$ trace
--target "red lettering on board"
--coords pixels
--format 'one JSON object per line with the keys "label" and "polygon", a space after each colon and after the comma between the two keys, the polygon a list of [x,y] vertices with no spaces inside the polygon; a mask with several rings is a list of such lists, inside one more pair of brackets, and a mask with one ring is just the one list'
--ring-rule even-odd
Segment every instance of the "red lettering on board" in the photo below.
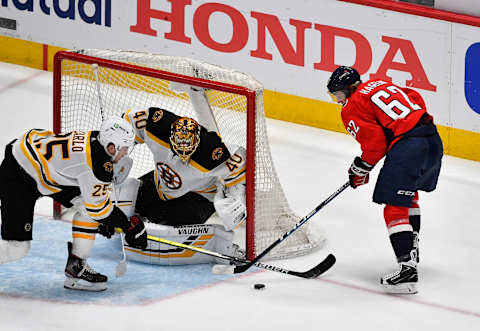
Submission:
{"label": "red lettering on board", "polygon": [[[195,33],[199,40],[202,43],[209,48],[217,51],[233,53],[238,51],[244,48],[248,41],[248,24],[241,12],[232,7],[218,3],[207,3],[198,7],[194,14],[193,21],[193,25]],[[212,39],[209,28],[209,22],[210,16],[215,12],[220,12],[226,14],[231,20],[233,29],[233,33],[231,39],[228,43],[220,43]]]}
{"label": "red lettering on board", "polygon": [[[377,72],[370,75],[370,79],[383,79],[391,82],[392,78],[387,75],[387,70],[394,70],[411,73],[412,79],[406,81],[405,85],[408,87],[412,87],[436,92],[436,86],[430,83],[412,42],[408,40],[384,36],[382,36],[382,41],[386,42],[390,46],[382,62],[377,70]],[[399,50],[403,56],[405,63],[397,62],[393,60]]]}
{"label": "red lettering on board", "polygon": [[304,66],[305,38],[305,30],[312,27],[312,23],[291,19],[288,22],[296,28],[296,48],[294,49],[289,41],[288,37],[277,16],[256,12],[251,12],[251,16],[257,20],[258,24],[257,49],[250,52],[250,56],[272,60],[272,54],[267,52],[266,47],[266,30],[268,30],[284,61],[287,63],[300,66]]}
{"label": "red lettering on board", "polygon": [[354,43],[356,54],[355,62],[352,66],[359,71],[360,75],[367,72],[372,62],[372,50],[368,41],[363,35],[355,31],[336,27],[318,24],[315,24],[315,29],[321,32],[321,58],[320,62],[314,63],[314,69],[332,72],[340,65],[334,63],[335,55],[335,37],[341,37],[349,39]]}
{"label": "red lettering on board", "polygon": [[171,23],[171,28],[170,32],[164,34],[166,40],[168,39],[186,43],[191,43],[191,39],[185,35],[185,5],[191,5],[191,0],[166,0],[171,3],[171,12],[157,10],[151,9],[151,0],[137,0],[137,21],[136,25],[130,27],[130,31],[153,36],[157,36],[157,32],[151,28],[151,19],[153,18],[167,21]]}
{"label": "red lettering on board", "polygon": [[[273,61],[273,52],[267,50],[267,31],[284,62],[288,64],[299,66],[305,66],[305,51],[310,49],[305,37],[307,29],[311,29],[313,24],[315,30],[320,33],[321,45],[320,61],[313,63],[313,69],[330,72],[340,65],[350,65],[356,68],[361,74],[365,74],[371,69],[373,54],[371,44],[365,36],[354,30],[319,24],[289,18],[289,24],[295,28],[295,40],[291,40],[280,20],[277,16],[271,14],[252,11],[250,15],[257,23],[256,39],[257,43],[256,49],[250,51],[250,56]],[[245,14],[233,7],[225,4],[214,2],[207,2],[199,5],[193,13],[192,17],[186,18],[186,6],[192,5],[192,0],[163,0],[170,3],[171,11],[164,11],[150,8],[152,0],[137,0],[137,23],[130,27],[130,31],[137,33],[156,37],[158,32],[151,27],[151,22],[155,19],[170,22],[170,31],[164,34],[164,39],[190,44],[192,39],[185,32],[186,20],[191,18],[194,32],[199,41],[208,48],[219,52],[228,53],[238,52],[245,48],[250,38],[256,38],[249,34],[249,27]],[[437,87],[430,82],[420,59],[411,40],[382,36],[381,40],[389,45],[388,49],[376,71],[368,77],[372,79],[392,80],[387,71],[392,70],[409,73],[412,78],[403,85],[436,92]],[[223,26],[211,26],[211,15],[218,12],[226,15],[231,19],[232,37],[228,42],[223,43],[213,40],[210,28],[223,29]],[[355,55],[355,60],[353,64],[344,63],[340,64],[335,63],[336,43],[336,37],[350,40],[354,43]],[[404,57],[404,62],[393,61],[398,52]]]}

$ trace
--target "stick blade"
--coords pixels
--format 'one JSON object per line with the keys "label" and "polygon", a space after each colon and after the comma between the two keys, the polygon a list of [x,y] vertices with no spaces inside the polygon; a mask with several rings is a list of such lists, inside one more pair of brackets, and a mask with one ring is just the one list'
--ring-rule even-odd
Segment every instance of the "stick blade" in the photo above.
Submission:
{"label": "stick blade", "polygon": [[329,254],[326,258],[313,268],[305,272],[301,273],[302,277],[307,278],[316,278],[330,269],[336,262],[336,258],[333,254]]}
{"label": "stick blade", "polygon": [[122,261],[116,266],[116,276],[117,278],[121,277],[125,274],[126,270],[126,262]]}
{"label": "stick blade", "polygon": [[250,262],[249,263],[242,265],[240,265],[234,266],[233,273],[241,273],[249,269],[253,264],[254,263]]}

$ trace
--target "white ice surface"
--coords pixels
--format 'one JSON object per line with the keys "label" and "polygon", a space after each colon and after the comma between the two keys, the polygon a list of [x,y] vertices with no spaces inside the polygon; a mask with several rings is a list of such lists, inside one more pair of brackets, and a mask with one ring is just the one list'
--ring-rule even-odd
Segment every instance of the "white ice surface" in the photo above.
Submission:
{"label": "white ice surface", "polygon": [[[370,202],[374,183],[356,190],[348,189],[310,220],[322,225],[327,234],[328,242],[323,250],[304,257],[271,263],[294,270],[307,270],[332,251],[337,257],[337,264],[325,275],[315,280],[306,280],[267,271],[254,273],[141,305],[125,306],[94,304],[69,304],[14,298],[0,294],[0,330],[224,330],[409,330],[480,330],[480,224],[479,211],[480,163],[445,156],[437,191],[419,196],[422,213],[421,254],[419,294],[412,296],[392,296],[383,294],[378,285],[379,276],[395,269],[394,256],[388,240],[381,207]],[[352,138],[346,135],[278,121],[268,120],[268,128],[275,164],[291,206],[300,215],[306,214],[346,181],[346,169],[359,150]],[[5,145],[24,131],[33,127],[52,128],[52,74],[9,64],[0,64],[0,109],[2,114],[0,126],[0,150],[2,154]],[[51,199],[41,199],[37,204],[36,215],[51,215]],[[256,292],[253,288],[254,283],[266,283],[266,290]],[[373,172],[372,182],[378,173],[378,166]],[[321,88],[323,82],[314,82]],[[137,282],[143,282],[140,274]]]}

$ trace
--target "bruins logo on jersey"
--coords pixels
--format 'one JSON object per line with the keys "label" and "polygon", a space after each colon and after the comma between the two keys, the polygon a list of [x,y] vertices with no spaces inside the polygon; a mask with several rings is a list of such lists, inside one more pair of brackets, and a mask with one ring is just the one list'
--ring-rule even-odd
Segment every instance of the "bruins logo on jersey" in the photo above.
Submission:
{"label": "bruins logo on jersey", "polygon": [[220,147],[217,148],[216,147],[212,153],[212,159],[216,161],[220,159],[221,159],[221,158],[223,154],[223,149]]}
{"label": "bruins logo on jersey", "polygon": [[157,169],[158,175],[161,179],[164,184],[170,189],[179,189],[182,185],[182,181],[180,177],[168,164],[160,162],[158,162],[156,167]]}
{"label": "bruins logo on jersey", "polygon": [[106,171],[110,173],[113,171],[113,166],[112,162],[105,162],[103,165],[103,166],[105,170]]}
{"label": "bruins logo on jersey", "polygon": [[152,116],[152,118],[153,122],[157,122],[161,120],[163,117],[163,110],[159,109],[157,110],[156,110]]}

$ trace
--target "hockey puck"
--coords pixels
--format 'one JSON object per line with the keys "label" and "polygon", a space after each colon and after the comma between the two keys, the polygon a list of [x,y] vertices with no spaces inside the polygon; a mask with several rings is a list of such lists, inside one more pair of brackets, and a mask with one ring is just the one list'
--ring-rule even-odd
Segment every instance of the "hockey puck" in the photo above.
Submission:
{"label": "hockey puck", "polygon": [[254,287],[254,289],[258,290],[262,290],[265,289],[265,285],[263,284],[255,284]]}

